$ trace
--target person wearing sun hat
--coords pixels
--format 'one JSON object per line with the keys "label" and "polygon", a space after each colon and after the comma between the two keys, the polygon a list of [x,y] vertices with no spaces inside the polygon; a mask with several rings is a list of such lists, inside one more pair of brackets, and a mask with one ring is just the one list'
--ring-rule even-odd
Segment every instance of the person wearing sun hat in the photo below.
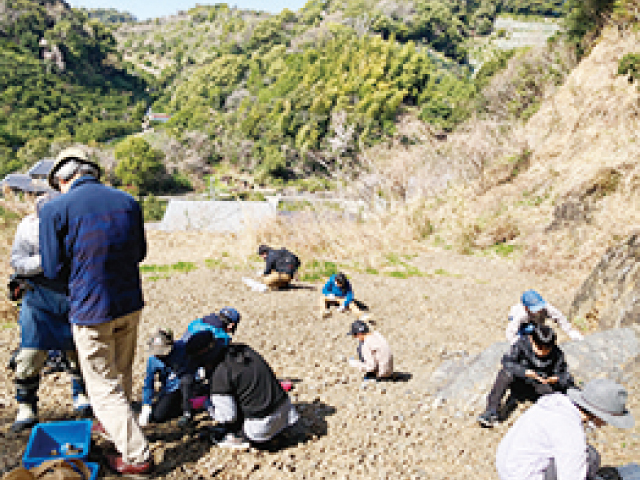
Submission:
{"label": "person wearing sun hat", "polygon": [[147,252],[142,210],[138,202],[129,194],[101,183],[101,168],[84,147],[70,147],[60,153],[48,176],[49,186],[63,193],[60,197],[44,205],[40,214],[39,234],[43,273],[46,278],[58,280],[68,286],[70,306],[69,320],[89,398],[98,422],[94,424],[95,433],[111,438],[120,455],[108,456],[109,466],[123,475],[146,475],[151,469],[149,445],[131,410],[132,390],[132,370],[137,342],[138,328],[144,303],[139,268]]}
{"label": "person wearing sun hat", "polygon": [[597,428],[609,424],[618,428],[628,429],[634,426],[634,418],[626,408],[627,392],[623,386],[609,379],[597,379],[590,382],[582,389],[569,389],[566,395],[559,393],[544,396],[539,400],[518,419],[502,440],[497,450],[496,467],[501,480],[553,480],[557,479],[586,480],[597,479],[600,462],[600,456],[594,448],[586,443],[584,423],[590,428]]}
{"label": "person wearing sun hat", "polygon": [[508,341],[513,344],[522,336],[532,333],[536,325],[544,324],[547,319],[550,319],[562,328],[563,331],[573,340],[582,340],[584,336],[572,327],[570,323],[561,311],[543,299],[537,291],[531,289],[524,292],[521,297],[521,302],[511,308],[508,317],[509,321],[506,331],[506,336]]}

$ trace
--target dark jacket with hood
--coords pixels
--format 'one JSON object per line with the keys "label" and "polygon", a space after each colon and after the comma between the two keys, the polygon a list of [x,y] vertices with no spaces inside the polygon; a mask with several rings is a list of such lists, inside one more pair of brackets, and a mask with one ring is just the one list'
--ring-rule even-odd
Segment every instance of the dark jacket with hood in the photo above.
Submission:
{"label": "dark jacket with hood", "polygon": [[281,250],[270,249],[267,254],[264,275],[268,275],[273,271],[293,275],[298,268],[293,263],[286,261],[293,257],[292,253],[284,248],[280,249]]}

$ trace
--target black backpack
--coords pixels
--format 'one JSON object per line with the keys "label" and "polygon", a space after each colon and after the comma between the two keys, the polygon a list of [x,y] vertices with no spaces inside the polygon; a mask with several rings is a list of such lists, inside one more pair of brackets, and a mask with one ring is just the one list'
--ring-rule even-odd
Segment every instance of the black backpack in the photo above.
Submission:
{"label": "black backpack", "polygon": [[282,249],[280,258],[277,262],[277,271],[291,275],[295,273],[301,264],[299,258],[294,254],[285,249]]}

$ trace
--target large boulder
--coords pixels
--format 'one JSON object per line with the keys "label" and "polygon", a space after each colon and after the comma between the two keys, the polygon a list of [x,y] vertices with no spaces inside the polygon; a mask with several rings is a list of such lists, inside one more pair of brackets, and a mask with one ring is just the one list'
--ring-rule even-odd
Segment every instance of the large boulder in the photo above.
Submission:
{"label": "large boulder", "polygon": [[623,326],[640,325],[640,233],[636,232],[620,245],[610,248],[603,256],[598,264],[579,289],[574,299],[569,313],[569,317],[579,317],[592,321],[598,322],[602,328],[618,328]]}
{"label": "large boulder", "polygon": [[[463,354],[453,358],[445,359],[433,373],[424,387],[433,397],[435,405],[448,404],[467,411],[484,407],[486,400],[486,396],[490,390],[501,366],[500,361],[503,355],[509,351],[510,345],[504,341],[492,345],[482,352],[474,356]],[[578,383],[583,384],[596,378],[605,377],[626,384],[637,369],[637,364],[640,360],[640,337],[632,327],[606,330],[589,335],[582,341],[572,341],[561,344],[570,371]]]}

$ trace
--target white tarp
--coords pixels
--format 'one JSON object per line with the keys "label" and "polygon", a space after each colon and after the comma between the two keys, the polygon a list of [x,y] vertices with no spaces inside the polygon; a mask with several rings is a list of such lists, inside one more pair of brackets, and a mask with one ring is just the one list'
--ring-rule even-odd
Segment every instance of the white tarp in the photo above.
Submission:
{"label": "white tarp", "polygon": [[241,201],[198,201],[170,200],[162,221],[157,228],[164,231],[179,231],[196,230],[216,232],[240,232],[248,226],[257,226],[261,223],[274,219],[276,215],[275,204],[269,202]]}

